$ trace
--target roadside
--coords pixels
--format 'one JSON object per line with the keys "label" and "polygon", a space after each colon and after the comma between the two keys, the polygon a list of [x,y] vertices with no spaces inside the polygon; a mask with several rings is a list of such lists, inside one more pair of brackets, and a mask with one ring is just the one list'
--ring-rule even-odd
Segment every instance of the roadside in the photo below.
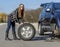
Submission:
{"label": "roadside", "polygon": [[0,23],[0,25],[5,25],[7,23]]}

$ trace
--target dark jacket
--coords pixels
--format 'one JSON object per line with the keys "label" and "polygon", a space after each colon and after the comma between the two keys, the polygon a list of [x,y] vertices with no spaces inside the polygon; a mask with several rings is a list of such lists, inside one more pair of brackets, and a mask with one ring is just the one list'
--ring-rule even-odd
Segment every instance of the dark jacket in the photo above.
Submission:
{"label": "dark jacket", "polygon": [[8,15],[8,20],[13,21],[11,22],[16,21],[18,21],[18,7],[17,9],[13,11],[13,12]]}

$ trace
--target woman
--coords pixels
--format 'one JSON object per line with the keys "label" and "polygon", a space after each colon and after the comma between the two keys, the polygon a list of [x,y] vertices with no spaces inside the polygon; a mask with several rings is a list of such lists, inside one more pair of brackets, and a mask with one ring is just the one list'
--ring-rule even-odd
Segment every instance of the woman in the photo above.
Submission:
{"label": "woman", "polygon": [[21,4],[19,6],[19,8],[18,8],[10,14],[8,16],[7,28],[6,31],[5,40],[12,40],[8,37],[10,28],[12,27],[13,39],[16,40],[20,40],[20,39],[16,37],[15,24],[16,20],[17,21],[20,23],[24,16],[24,6],[25,5]]}

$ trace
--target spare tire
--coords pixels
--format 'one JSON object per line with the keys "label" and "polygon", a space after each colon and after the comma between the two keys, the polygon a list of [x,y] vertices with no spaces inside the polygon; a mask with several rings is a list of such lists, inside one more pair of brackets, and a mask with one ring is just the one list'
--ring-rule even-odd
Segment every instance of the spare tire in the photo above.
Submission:
{"label": "spare tire", "polygon": [[33,25],[29,23],[24,23],[20,25],[18,29],[18,35],[22,40],[26,40],[27,41],[32,39],[35,35],[36,30],[35,29]]}

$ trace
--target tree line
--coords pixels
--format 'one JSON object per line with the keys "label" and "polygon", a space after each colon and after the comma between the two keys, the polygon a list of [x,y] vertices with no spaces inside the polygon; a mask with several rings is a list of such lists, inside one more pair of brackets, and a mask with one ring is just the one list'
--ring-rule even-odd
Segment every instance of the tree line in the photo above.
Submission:
{"label": "tree line", "polygon": [[[24,20],[27,22],[38,22],[38,18],[42,9],[43,8],[39,8],[37,9],[36,9],[32,10],[34,9],[30,10],[26,10],[25,12],[25,16]],[[7,14],[3,13],[0,13],[0,24],[2,22],[6,22],[7,20],[7,16],[8,18]]]}

